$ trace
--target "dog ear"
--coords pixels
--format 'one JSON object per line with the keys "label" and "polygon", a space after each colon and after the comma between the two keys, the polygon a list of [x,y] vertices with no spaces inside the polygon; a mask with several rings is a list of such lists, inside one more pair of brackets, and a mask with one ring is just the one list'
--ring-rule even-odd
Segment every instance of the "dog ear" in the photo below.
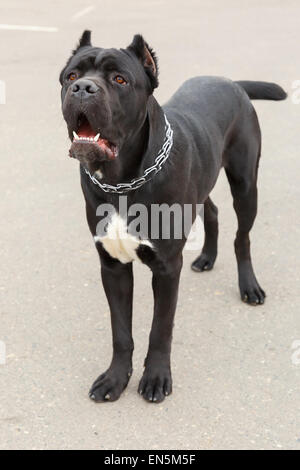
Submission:
{"label": "dog ear", "polygon": [[85,30],[82,35],[76,48],[73,52],[73,54],[76,54],[79,49],[83,47],[90,46],[92,46],[91,41],[91,31],[89,30]]}
{"label": "dog ear", "polygon": [[134,36],[132,43],[129,45],[127,49],[131,50],[138,58],[141,62],[150,81],[152,92],[158,85],[158,67],[157,58],[155,53],[149,46],[140,34]]}
{"label": "dog ear", "polygon": [[63,82],[63,75],[66,68],[69,64],[71,62],[72,58],[82,47],[91,46],[92,46],[91,41],[91,31],[87,30],[85,30],[82,35],[76,48],[72,51],[72,55],[71,56],[68,60],[64,68],[61,72],[60,75],[59,80],[62,85]]}
{"label": "dog ear", "polygon": [[72,55],[71,56],[68,60],[65,66],[61,72],[60,75],[59,80],[62,85],[63,82],[63,75],[66,68],[69,64],[71,62],[72,58],[79,50],[80,49],[87,46],[92,46],[91,41],[91,31],[89,30],[85,30],[82,35],[76,48],[72,51]]}

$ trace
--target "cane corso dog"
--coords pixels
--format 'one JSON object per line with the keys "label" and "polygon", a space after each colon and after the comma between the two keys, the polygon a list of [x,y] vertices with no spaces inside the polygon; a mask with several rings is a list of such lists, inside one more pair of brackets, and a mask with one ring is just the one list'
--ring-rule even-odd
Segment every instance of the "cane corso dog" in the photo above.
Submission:
{"label": "cane corso dog", "polygon": [[[102,281],[111,312],[113,355],[110,366],[93,384],[88,396],[96,402],[117,400],[127,385],[132,373],[133,340],[132,336],[133,260],[139,260],[151,269],[154,300],[154,314],[144,372],[137,391],[148,401],[159,403],[172,391],[170,359],[172,333],[182,261],[182,253],[186,240],[185,233],[180,239],[174,236],[174,218],[170,219],[171,229],[169,238],[161,236],[164,227],[160,227],[159,236],[155,238],[140,236],[133,235],[128,229],[128,219],[118,211],[120,198],[126,196],[128,207],[138,203],[150,210],[153,204],[191,206],[193,220],[200,204],[204,204],[204,220],[205,238],[202,252],[192,264],[193,271],[200,272],[212,269],[217,256],[218,210],[209,196],[223,166],[230,185],[238,226],[234,244],[237,262],[240,294],[243,301],[251,305],[264,304],[265,293],[256,279],[251,260],[249,234],[257,214],[257,176],[261,147],[261,136],[257,115],[249,99],[283,100],[287,95],[279,85],[263,82],[237,81],[207,76],[193,78],[185,82],[162,108],[153,96],[153,91],[158,85],[158,67],[156,55],[141,36],[137,34],[126,49],[92,47],[90,31],[85,31],[60,75],[62,110],[71,143],[69,155],[80,162],[81,184],[86,204],[87,219],[100,259]],[[102,216],[101,207],[108,204],[115,209],[101,234],[97,229]]]}

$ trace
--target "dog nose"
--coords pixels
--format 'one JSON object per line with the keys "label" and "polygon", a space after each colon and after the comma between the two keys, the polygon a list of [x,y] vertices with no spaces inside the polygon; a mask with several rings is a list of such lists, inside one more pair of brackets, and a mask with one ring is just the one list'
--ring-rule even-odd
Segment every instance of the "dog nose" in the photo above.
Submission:
{"label": "dog nose", "polygon": [[82,79],[78,79],[72,86],[72,92],[76,95],[81,97],[82,98],[86,98],[97,92],[99,88],[97,86],[92,80]]}

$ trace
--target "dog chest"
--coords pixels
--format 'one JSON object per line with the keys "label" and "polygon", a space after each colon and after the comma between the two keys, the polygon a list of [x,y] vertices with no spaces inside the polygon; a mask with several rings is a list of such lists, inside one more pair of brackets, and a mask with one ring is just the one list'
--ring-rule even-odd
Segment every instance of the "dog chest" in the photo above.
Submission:
{"label": "dog chest", "polygon": [[137,250],[140,245],[145,245],[153,248],[151,242],[147,240],[141,239],[134,235],[128,232],[128,228],[125,221],[118,213],[114,213],[111,218],[106,227],[104,235],[97,235],[94,237],[95,243],[100,242],[104,248],[112,258],[118,259],[122,263],[128,263],[136,260],[141,261],[137,254]]}

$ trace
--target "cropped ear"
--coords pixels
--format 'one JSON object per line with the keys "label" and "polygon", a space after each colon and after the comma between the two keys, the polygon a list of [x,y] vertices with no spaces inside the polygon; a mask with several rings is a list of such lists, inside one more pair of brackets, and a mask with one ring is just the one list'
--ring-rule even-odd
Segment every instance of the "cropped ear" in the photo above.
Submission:
{"label": "cropped ear", "polygon": [[157,58],[155,53],[149,46],[146,42],[141,35],[135,35],[132,42],[127,49],[133,52],[141,62],[150,81],[152,92],[158,85],[158,67]]}
{"label": "cropped ear", "polygon": [[70,63],[72,59],[73,56],[82,48],[88,46],[92,46],[91,41],[91,31],[87,30],[85,30],[82,35],[76,48],[72,51],[72,55],[71,56],[68,60],[64,68],[63,69],[60,74],[59,80],[62,85],[63,82],[63,78],[64,72],[66,68]]}
{"label": "cropped ear", "polygon": [[83,47],[90,46],[92,46],[91,41],[91,31],[89,30],[85,30],[82,35],[77,46],[73,52],[73,54],[76,54],[79,49]]}

